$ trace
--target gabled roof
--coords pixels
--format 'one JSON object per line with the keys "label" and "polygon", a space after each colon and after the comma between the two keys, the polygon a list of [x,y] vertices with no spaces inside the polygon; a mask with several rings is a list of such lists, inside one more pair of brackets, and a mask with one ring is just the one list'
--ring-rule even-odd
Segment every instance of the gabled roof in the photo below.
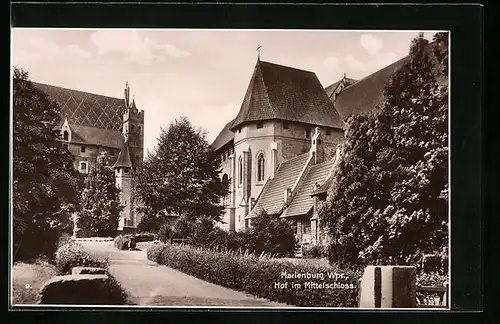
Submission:
{"label": "gabled roof", "polygon": [[252,121],[271,119],[279,119],[330,127],[343,128],[343,122],[318,79],[315,73],[258,60],[249,85],[239,112],[230,128],[232,130],[244,123]]}
{"label": "gabled roof", "polygon": [[334,159],[332,159],[312,166],[297,186],[296,192],[293,197],[291,202],[281,216],[282,217],[289,217],[303,215],[307,215],[313,207],[314,199],[312,196],[315,184],[321,185],[325,180],[334,163]]}
{"label": "gabled roof", "polygon": [[219,149],[231,141],[234,140],[234,134],[230,129],[231,124],[234,122],[234,119],[232,120],[226,124],[222,130],[211,145],[213,149],[215,151]]}
{"label": "gabled roof", "polygon": [[113,148],[122,148],[124,140],[122,133],[118,130],[111,130],[85,126],[81,126],[77,127],[69,123],[70,128],[72,132],[71,139],[71,143],[75,143],[97,145]]}
{"label": "gabled roof", "polygon": [[308,152],[281,163],[275,173],[274,177],[268,180],[264,187],[256,204],[249,216],[252,217],[257,216],[263,209],[269,214],[276,214],[280,212],[284,206],[285,200],[284,202],[285,190],[288,188],[292,189],[292,187],[299,177],[302,170],[309,161],[310,153]]}
{"label": "gabled roof", "polygon": [[343,82],[344,82],[346,86],[352,85],[354,83],[358,81],[358,80],[353,79],[344,77],[344,78],[339,80],[335,82],[329,86],[325,88],[325,90],[329,98],[331,98],[333,94],[337,89],[339,85]]}
{"label": "gabled roof", "polygon": [[136,166],[133,160],[130,155],[128,141],[127,141],[123,143],[123,145],[122,150],[121,150],[117,159],[117,160],[113,166],[113,168],[120,167],[128,167],[132,168]]}
{"label": "gabled roof", "polygon": [[125,107],[125,103],[124,99],[114,98],[50,85],[34,82],[32,82],[33,85],[47,94],[49,98],[57,102],[61,108],[61,120],[67,118],[69,123],[73,125],[73,130],[78,130],[80,126],[84,126],[112,130],[121,130],[123,119],[123,110]]}
{"label": "gabled roof", "polygon": [[390,80],[393,74],[409,60],[409,55],[384,68],[343,89],[334,101],[334,105],[344,121],[346,119],[352,115],[357,115],[370,113],[379,105],[383,103],[384,99],[384,90],[385,86]]}

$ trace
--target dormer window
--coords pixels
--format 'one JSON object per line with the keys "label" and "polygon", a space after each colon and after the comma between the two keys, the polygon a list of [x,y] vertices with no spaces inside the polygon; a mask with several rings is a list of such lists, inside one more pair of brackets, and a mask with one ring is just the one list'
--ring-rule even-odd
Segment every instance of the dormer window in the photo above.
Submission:
{"label": "dormer window", "polygon": [[258,122],[257,123],[257,129],[259,129],[263,128],[263,123],[264,122],[260,121]]}
{"label": "dormer window", "polygon": [[86,147],[85,146],[81,146],[81,153],[85,153],[86,151]]}

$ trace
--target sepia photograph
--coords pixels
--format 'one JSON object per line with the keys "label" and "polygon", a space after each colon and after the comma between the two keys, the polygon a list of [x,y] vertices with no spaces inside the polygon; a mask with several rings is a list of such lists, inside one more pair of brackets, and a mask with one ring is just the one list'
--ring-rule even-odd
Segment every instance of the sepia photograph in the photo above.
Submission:
{"label": "sepia photograph", "polygon": [[79,28],[12,28],[11,32],[10,225],[10,306],[23,307],[217,308],[266,309],[450,309],[450,106],[450,31],[444,30],[211,29]]}

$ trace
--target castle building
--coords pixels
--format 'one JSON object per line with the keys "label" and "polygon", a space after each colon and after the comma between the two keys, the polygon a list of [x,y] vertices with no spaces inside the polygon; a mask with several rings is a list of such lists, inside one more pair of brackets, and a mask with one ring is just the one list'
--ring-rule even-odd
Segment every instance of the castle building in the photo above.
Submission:
{"label": "castle building", "polygon": [[223,202],[226,208],[222,225],[225,230],[240,231],[251,226],[251,220],[263,212],[285,218],[293,224],[300,244],[313,244],[324,243],[325,237],[320,228],[317,210],[319,201],[326,199],[327,189],[332,180],[332,173],[338,160],[337,146],[344,141],[344,122],[350,115],[370,113],[383,101],[384,88],[394,72],[404,64],[406,57],[360,80],[345,77],[324,89],[315,73],[258,60],[239,111],[235,118],[226,124],[211,145],[222,159],[222,177],[230,180],[230,192]]}
{"label": "castle building", "polygon": [[74,167],[82,173],[86,174],[94,167],[98,157],[103,151],[107,152],[112,160],[117,187],[121,189],[120,200],[124,208],[121,213],[118,227],[118,231],[127,231],[135,229],[140,220],[140,216],[134,211],[140,202],[136,198],[134,192],[134,167],[143,160],[144,130],[144,111],[137,109],[134,99],[130,100],[130,86],[126,84],[124,92],[124,98],[115,98],[39,83],[33,82],[34,86],[46,93],[50,99],[56,101],[61,109],[61,121],[60,128],[62,145],[74,155]]}

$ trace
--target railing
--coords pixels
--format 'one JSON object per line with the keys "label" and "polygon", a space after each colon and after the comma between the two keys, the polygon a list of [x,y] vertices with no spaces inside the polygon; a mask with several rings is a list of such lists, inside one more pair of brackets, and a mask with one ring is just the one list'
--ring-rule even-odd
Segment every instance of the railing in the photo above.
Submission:
{"label": "railing", "polygon": [[416,291],[417,307],[424,308],[448,308],[448,284],[441,287],[421,286],[417,286]]}

